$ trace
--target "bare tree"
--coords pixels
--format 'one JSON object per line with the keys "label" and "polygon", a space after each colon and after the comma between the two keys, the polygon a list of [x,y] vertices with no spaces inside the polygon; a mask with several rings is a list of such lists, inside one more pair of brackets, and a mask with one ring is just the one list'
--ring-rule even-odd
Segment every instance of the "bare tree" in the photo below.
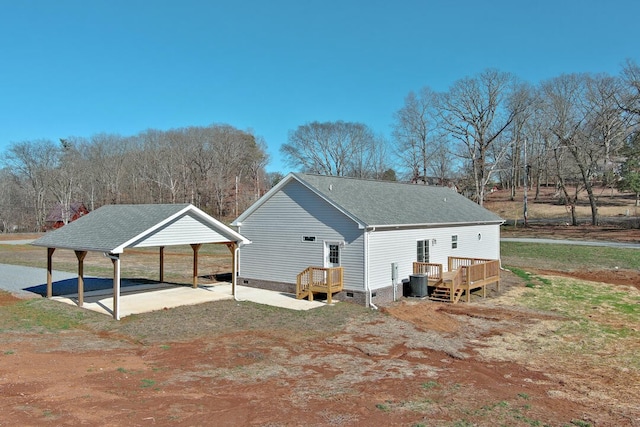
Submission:
{"label": "bare tree", "polygon": [[640,118],[640,66],[635,62],[631,60],[627,60],[621,73],[622,82],[624,87],[619,94],[618,104],[623,111],[633,115],[637,118]]}
{"label": "bare tree", "polygon": [[[586,190],[591,208],[592,224],[597,225],[599,221],[597,207],[597,201],[593,187],[599,168],[598,162],[605,157],[607,144],[603,139],[594,136],[594,129],[601,128],[602,122],[598,125],[599,120],[603,118],[604,110],[593,102],[595,93],[589,89],[593,78],[586,74],[571,74],[554,78],[544,83],[543,88],[547,105],[549,109],[550,128],[557,141],[557,149],[566,149],[579,171],[580,182],[576,183],[576,187]],[[560,185],[564,185],[565,177],[558,176]],[[576,193],[576,200],[579,193],[579,189]]]}
{"label": "bare tree", "polygon": [[128,165],[131,161],[132,147],[132,138],[113,134],[99,133],[88,138],[79,138],[74,141],[82,157],[84,177],[82,181],[82,185],[88,205],[89,210],[93,210],[97,207],[106,204],[116,204],[123,203],[124,194],[129,191],[124,190],[128,184]]}
{"label": "bare tree", "polygon": [[35,230],[43,230],[48,210],[48,203],[50,194],[51,176],[51,171],[57,166],[59,157],[58,147],[51,140],[38,140],[13,143],[10,145],[5,161],[12,171],[20,177],[22,182],[26,184],[26,189],[29,193],[32,199],[32,207],[35,218]]}
{"label": "bare tree", "polygon": [[421,89],[419,93],[410,92],[405,99],[403,107],[394,114],[393,135],[395,141],[397,154],[403,166],[409,169],[412,182],[422,182],[427,185],[428,171],[432,161],[439,152],[441,153],[438,135],[438,131],[436,103],[437,95],[430,88],[426,87]]}
{"label": "bare tree", "polygon": [[629,131],[629,116],[619,109],[617,101],[621,87],[620,80],[616,77],[602,74],[588,77],[586,82],[585,107],[588,117],[586,124],[586,137],[601,147],[603,154],[602,158],[596,164],[602,178],[602,184],[613,189],[615,183],[616,165],[612,160],[612,156],[616,155],[623,146]]}
{"label": "bare tree", "polygon": [[299,168],[303,171],[325,175],[346,176],[370,176],[376,168],[374,164],[379,162],[379,156],[377,152],[380,142],[374,135],[370,128],[360,123],[338,121],[336,122],[314,122],[300,126],[296,130],[289,133],[288,142],[281,147],[286,162],[292,167]]}
{"label": "bare tree", "polygon": [[59,206],[61,215],[60,219],[64,225],[70,221],[72,214],[72,204],[78,195],[79,191],[79,185],[82,166],[80,160],[80,156],[74,144],[69,139],[60,139],[60,146],[57,164],[50,172],[51,176],[50,189]]}
{"label": "bare tree", "polygon": [[13,174],[8,167],[0,169],[0,225],[3,233],[19,229],[25,225],[26,221],[24,221],[26,214],[24,207],[29,204],[28,200],[24,197],[24,192],[20,192],[20,186],[19,177]]}
{"label": "bare tree", "polygon": [[521,96],[521,88],[517,86],[515,78],[510,74],[492,70],[488,70],[473,78],[467,78],[457,81],[449,91],[441,96],[438,107],[444,130],[462,146],[462,152],[458,154],[469,163],[475,188],[475,196],[478,203],[483,205],[485,194],[485,188],[500,159],[506,151],[506,141],[498,150],[494,145],[500,142],[500,138],[525,106],[526,97]]}

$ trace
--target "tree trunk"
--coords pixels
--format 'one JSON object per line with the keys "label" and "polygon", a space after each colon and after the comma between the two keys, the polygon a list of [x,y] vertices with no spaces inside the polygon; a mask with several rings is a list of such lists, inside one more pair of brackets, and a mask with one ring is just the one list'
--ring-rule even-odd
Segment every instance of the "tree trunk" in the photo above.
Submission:
{"label": "tree trunk", "polygon": [[590,205],[592,217],[592,225],[596,226],[599,225],[599,221],[597,204],[595,195],[594,195],[592,186],[590,184],[587,189]]}

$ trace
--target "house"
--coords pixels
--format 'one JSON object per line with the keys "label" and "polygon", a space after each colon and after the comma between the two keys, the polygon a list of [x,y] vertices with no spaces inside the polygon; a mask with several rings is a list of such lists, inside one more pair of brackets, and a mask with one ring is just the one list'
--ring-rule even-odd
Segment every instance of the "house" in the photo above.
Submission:
{"label": "house", "polygon": [[252,244],[241,249],[239,256],[238,284],[287,292],[296,290],[297,275],[310,266],[332,267],[342,266],[344,289],[336,296],[341,299],[367,305],[392,301],[402,294],[401,284],[412,274],[414,261],[447,264],[448,256],[499,259],[501,218],[448,188],[383,181],[290,173],[232,223]]}
{"label": "house", "polygon": [[68,208],[64,208],[63,204],[59,203],[54,206],[45,219],[45,228],[48,230],[59,228],[66,224],[76,220],[81,217],[89,213],[89,212],[83,203],[79,202],[73,202],[69,204]]}

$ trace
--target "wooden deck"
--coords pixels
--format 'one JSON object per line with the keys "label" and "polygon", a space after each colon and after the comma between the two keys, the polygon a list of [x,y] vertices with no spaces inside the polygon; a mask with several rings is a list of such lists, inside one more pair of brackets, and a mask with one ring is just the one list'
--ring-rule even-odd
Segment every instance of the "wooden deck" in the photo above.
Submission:
{"label": "wooden deck", "polygon": [[500,282],[500,264],[499,260],[475,258],[448,257],[447,271],[443,270],[443,264],[413,262],[413,274],[426,274],[428,278],[428,286],[435,288],[429,298],[433,300],[454,303],[458,302],[462,294],[466,293],[466,302],[470,302],[470,294],[473,290],[482,289],[482,296],[486,298],[486,286],[495,283],[498,291]]}
{"label": "wooden deck", "polygon": [[334,267],[330,268],[310,266],[302,272],[297,275],[296,288],[296,298],[301,299],[307,297],[309,301],[313,301],[313,293],[319,293],[327,294],[327,303],[332,304],[332,294],[343,290],[343,267]]}

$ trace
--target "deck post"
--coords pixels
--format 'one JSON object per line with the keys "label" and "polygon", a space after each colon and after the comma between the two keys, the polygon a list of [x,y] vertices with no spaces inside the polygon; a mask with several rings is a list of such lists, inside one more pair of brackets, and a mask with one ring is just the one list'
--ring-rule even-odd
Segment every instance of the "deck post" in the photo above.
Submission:
{"label": "deck post", "polygon": [[55,248],[47,248],[47,298],[52,298],[52,257],[55,250]]}
{"label": "deck post", "polygon": [[332,268],[329,268],[329,270],[327,276],[327,289],[328,293],[327,298],[327,303],[330,305],[332,302],[332,292],[333,276],[334,272]]}
{"label": "deck post", "polygon": [[198,286],[198,252],[202,245],[203,244],[191,244],[190,246],[192,247],[193,251],[193,288],[197,288]]}
{"label": "deck post", "polygon": [[76,250],[75,252],[78,262],[78,306],[83,308],[84,292],[83,261],[88,251],[80,251]]}

